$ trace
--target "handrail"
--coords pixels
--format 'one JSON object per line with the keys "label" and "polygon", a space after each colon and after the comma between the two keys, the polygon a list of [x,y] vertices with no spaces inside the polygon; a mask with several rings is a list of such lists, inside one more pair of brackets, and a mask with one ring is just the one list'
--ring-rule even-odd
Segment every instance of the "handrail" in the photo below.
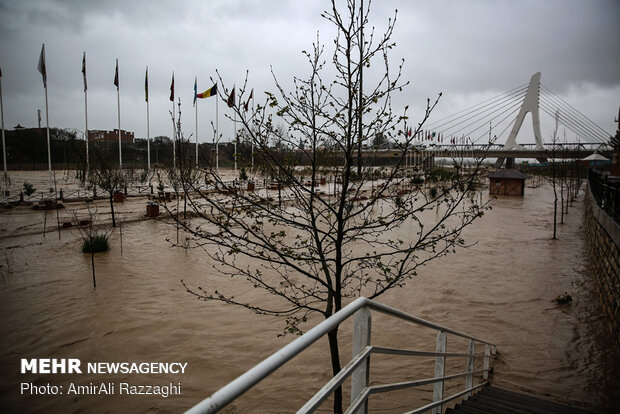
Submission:
{"label": "handrail", "polygon": [[[476,372],[489,372],[486,360],[489,355],[489,348],[495,349],[496,345],[467,334],[433,323],[364,297],[360,297],[317,325],[295,340],[274,353],[255,366],[188,410],[187,414],[208,413],[215,413],[240,396],[266,377],[332,330],[336,328],[344,321],[363,308],[371,309],[423,326],[437,330],[443,334],[447,333],[470,340],[470,343],[478,342],[487,345],[487,350],[484,355],[485,361],[485,369],[474,371],[473,368],[462,374],[456,374],[456,377],[468,375],[468,379]],[[316,407],[349,376],[367,360],[371,353],[389,353],[407,355],[435,356],[439,359],[447,357],[467,357],[470,362],[476,357],[480,358],[480,354],[476,355],[470,345],[470,352],[466,354],[439,352],[431,353],[419,351],[412,351],[373,347],[368,344],[331,380],[299,411],[305,412],[304,407]],[[375,387],[367,387],[363,390],[366,396],[380,391]],[[443,375],[437,377],[430,383],[443,381],[452,377]]]}
{"label": "handrail", "polygon": [[602,175],[602,172],[594,169],[590,169],[588,177],[591,192],[595,199],[597,205],[613,219],[620,224],[620,184],[608,182]]}

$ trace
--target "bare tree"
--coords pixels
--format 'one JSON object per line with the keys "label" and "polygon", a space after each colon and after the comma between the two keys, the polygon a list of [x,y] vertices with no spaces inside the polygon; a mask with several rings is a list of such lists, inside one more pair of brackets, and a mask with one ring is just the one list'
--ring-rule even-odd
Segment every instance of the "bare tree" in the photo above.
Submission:
{"label": "bare tree", "polygon": [[559,117],[559,113],[555,113],[555,125],[554,129],[552,133],[552,148],[551,159],[552,157],[551,166],[551,180],[554,196],[554,202],[553,225],[553,240],[557,239],[556,235],[557,225],[557,209],[558,199],[557,188],[558,174],[556,162],[556,149],[558,138]]}
{"label": "bare tree", "polygon": [[108,193],[112,222],[112,226],[116,228],[116,224],[113,199],[115,193],[123,191],[129,183],[133,180],[134,172],[132,169],[119,169],[113,160],[113,156],[109,153],[100,148],[93,148],[91,155],[91,166],[89,171],[88,182],[92,185],[100,188]]}
{"label": "bare tree", "polygon": [[[247,113],[240,104],[233,109],[260,155],[265,173],[276,178],[284,201],[279,205],[272,205],[256,195],[228,183],[212,168],[205,172],[224,194],[202,191],[190,182],[180,180],[196,218],[190,223],[180,221],[184,228],[214,261],[220,273],[246,282],[272,296],[268,305],[262,302],[249,303],[233,295],[228,277],[220,283],[211,281],[209,287],[184,284],[188,291],[204,300],[213,300],[244,307],[257,313],[285,317],[284,332],[298,334],[309,315],[316,313],[328,318],[353,299],[361,295],[376,298],[392,288],[403,286],[425,264],[464,246],[462,230],[483,214],[484,207],[478,204],[472,192],[477,166],[466,171],[455,163],[450,175],[437,185],[437,192],[431,196],[417,185],[420,179],[415,170],[405,168],[406,155],[414,151],[412,142],[438,101],[428,100],[420,121],[408,135],[407,107],[397,113],[392,106],[392,95],[407,85],[401,78],[402,61],[394,72],[389,64],[388,51],[395,46],[390,39],[394,28],[396,13],[381,36],[365,36],[360,59],[358,40],[362,27],[368,27],[369,6],[362,11],[354,0],[348,0],[343,12],[338,9],[334,0],[323,16],[337,28],[334,53],[327,59],[332,65],[326,70],[325,50],[318,37],[310,52],[303,51],[310,68],[308,79],[294,78],[294,91],[287,92],[274,74],[276,93],[268,93],[264,104]],[[361,172],[357,173],[358,146],[371,143],[379,134],[396,147],[389,155],[391,164],[379,174],[373,166],[384,153],[376,150],[363,153]],[[337,328],[328,334],[333,373],[341,370]],[[342,412],[342,394],[340,388],[334,395],[334,412]],[[361,66],[369,75],[359,100]],[[333,192],[321,183],[326,176],[333,177]],[[248,91],[246,82],[239,90],[242,103]],[[218,99],[226,99],[226,89],[222,86]],[[373,74],[371,63],[381,62]]]}

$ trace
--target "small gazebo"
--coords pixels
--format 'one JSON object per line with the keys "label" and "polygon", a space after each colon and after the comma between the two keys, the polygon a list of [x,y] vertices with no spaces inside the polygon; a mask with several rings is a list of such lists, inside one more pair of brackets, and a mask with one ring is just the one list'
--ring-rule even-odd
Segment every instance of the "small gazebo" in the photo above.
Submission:
{"label": "small gazebo", "polygon": [[584,164],[591,166],[604,164],[609,162],[610,160],[602,155],[595,151],[595,152],[581,160]]}
{"label": "small gazebo", "polygon": [[485,176],[490,179],[489,190],[489,194],[494,195],[511,195],[524,196],[525,180],[531,177],[516,170],[505,169],[501,169],[487,175]]}

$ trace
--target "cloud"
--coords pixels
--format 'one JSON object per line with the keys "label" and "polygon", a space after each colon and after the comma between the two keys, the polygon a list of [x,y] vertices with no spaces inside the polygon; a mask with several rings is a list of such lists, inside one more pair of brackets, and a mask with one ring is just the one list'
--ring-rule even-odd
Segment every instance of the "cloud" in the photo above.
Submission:
{"label": "cloud", "polygon": [[[53,126],[83,128],[83,100],[80,67],[83,50],[87,52],[89,85],[89,124],[91,128],[110,129],[116,126],[116,91],[112,84],[115,58],[120,60],[122,127],[135,131],[137,136],[145,136],[144,71],[148,64],[151,101],[151,135],[170,135],[168,90],[173,69],[178,94],[182,98],[184,116],[190,117],[194,77],[198,77],[199,89],[210,87],[217,68],[229,87],[241,84],[248,69],[250,87],[254,87],[257,99],[261,99],[263,90],[274,90],[270,67],[288,88],[294,75],[307,76],[308,66],[300,50],[309,50],[319,31],[327,54],[332,49],[333,27],[319,16],[330,3],[268,0],[200,1],[172,2],[161,0],[111,1],[34,0],[26,2],[0,2],[0,63],[2,71],[6,125],[35,125],[37,107],[42,108],[43,91],[36,65],[41,44],[45,42],[48,53],[50,119]],[[410,105],[419,117],[427,97],[434,97],[438,91],[445,93],[436,115],[458,112],[461,104],[473,103],[477,99],[498,94],[528,82],[533,73],[541,70],[543,84],[562,96],[607,130],[615,130],[613,119],[617,112],[617,93],[620,83],[620,35],[620,2],[609,0],[487,1],[423,0],[415,1],[372,2],[371,24],[378,36],[398,8],[394,39],[397,45],[390,55],[393,66],[405,58],[403,77],[412,84],[393,100],[396,106]],[[199,103],[200,130],[207,132],[214,117],[213,101]],[[220,119],[223,130],[231,131],[232,123]]]}

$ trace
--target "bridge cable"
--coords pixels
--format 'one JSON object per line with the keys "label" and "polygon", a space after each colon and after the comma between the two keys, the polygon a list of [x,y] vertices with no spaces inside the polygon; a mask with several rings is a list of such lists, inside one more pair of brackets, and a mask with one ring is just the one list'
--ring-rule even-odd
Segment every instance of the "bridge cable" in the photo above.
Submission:
{"label": "bridge cable", "polygon": [[556,114],[559,114],[558,122],[563,125],[569,127],[574,132],[581,136],[589,142],[602,143],[606,140],[600,138],[599,134],[587,126],[583,124],[583,122],[575,118],[574,115],[569,112],[561,111],[556,107],[554,107],[552,102],[548,102],[544,100],[541,103],[541,109],[555,119]]}
{"label": "bridge cable", "polygon": [[[440,119],[429,123],[426,125],[431,129],[440,127],[443,125],[454,121],[477,111],[492,104],[496,101],[506,99],[506,97],[510,97],[512,95],[518,95],[524,92],[527,88],[527,83],[511,90],[507,92],[493,97],[486,100],[482,102]],[[448,119],[453,118],[452,121]],[[477,107],[481,107],[477,109]]]}
{"label": "bridge cable", "polygon": [[[454,135],[480,122],[480,125],[473,129],[467,132],[466,135],[471,135],[472,133],[485,126],[488,125],[489,122],[494,120],[508,111],[515,108],[519,109],[522,101],[514,101],[505,104],[488,113],[484,114],[484,118],[476,119],[472,122],[453,132],[448,133],[451,135]],[[487,118],[499,111],[503,111],[497,115],[490,119]],[[443,131],[443,132],[448,131],[452,128]],[[509,107],[506,109],[505,109],[507,105]]]}
{"label": "bridge cable", "polygon": [[[571,117],[576,122],[580,124],[591,132],[593,136],[599,137],[598,140],[605,142],[611,135],[572,106],[556,94],[543,85],[541,85],[543,89],[544,95],[547,98],[556,105],[561,108],[562,108],[565,115]],[[599,138],[604,137],[606,138]]]}
{"label": "bridge cable", "polygon": [[[548,114],[555,118],[555,113],[560,113],[559,122],[568,126],[570,125],[574,132],[578,132],[587,136],[590,136],[590,139],[599,142],[606,141],[601,136],[599,132],[592,129],[589,125],[585,124],[583,119],[578,118],[579,115],[574,113],[567,108],[563,106],[559,109],[556,102],[547,97],[541,100],[541,107],[543,107],[546,112],[552,112]],[[576,128],[579,131],[575,131]]]}
{"label": "bridge cable", "polygon": [[[447,133],[453,135],[476,122],[477,121],[472,122],[459,130],[458,131],[448,132],[455,128],[456,128],[466,122],[471,121],[472,117],[479,117],[478,121],[487,118],[494,113],[508,105],[514,106],[515,105],[520,105],[523,99],[524,93],[523,95],[514,97],[509,101],[501,103],[491,108],[486,109],[485,111],[468,118],[462,120],[446,126],[446,123],[443,124],[444,128],[439,130],[440,133]],[[484,123],[488,123],[485,120]]]}

